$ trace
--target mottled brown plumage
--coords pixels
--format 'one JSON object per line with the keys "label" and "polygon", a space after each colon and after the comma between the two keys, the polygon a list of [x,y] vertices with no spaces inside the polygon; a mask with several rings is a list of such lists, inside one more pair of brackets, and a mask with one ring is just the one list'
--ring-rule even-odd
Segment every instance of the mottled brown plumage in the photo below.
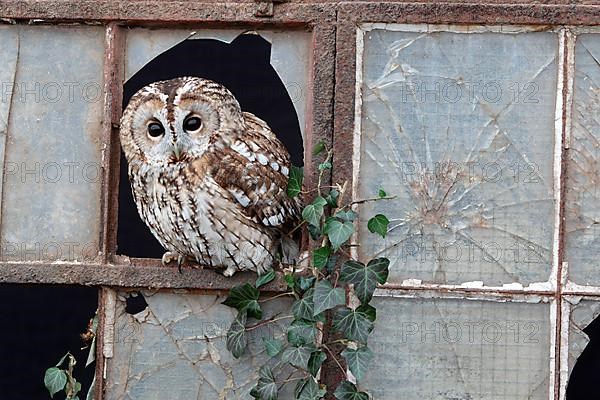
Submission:
{"label": "mottled brown plumage", "polygon": [[262,273],[273,265],[281,240],[290,241],[285,235],[299,222],[300,200],[289,198],[286,193],[290,164],[288,152],[264,121],[249,113],[243,112],[231,92],[216,82],[199,78],[178,78],[152,84],[140,90],[133,96],[124,112],[121,122],[121,143],[128,162],[133,195],[140,215],[155,236],[168,252],[162,257],[165,263],[175,258],[180,262],[187,257],[213,267],[225,268],[224,274],[229,276],[239,270],[251,270]]}

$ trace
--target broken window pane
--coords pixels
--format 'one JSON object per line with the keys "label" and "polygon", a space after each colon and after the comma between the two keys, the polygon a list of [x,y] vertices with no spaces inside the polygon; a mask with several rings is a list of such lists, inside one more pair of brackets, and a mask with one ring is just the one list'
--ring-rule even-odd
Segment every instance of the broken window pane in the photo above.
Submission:
{"label": "broken window pane", "polygon": [[2,83],[2,102],[0,106],[0,131],[7,125],[6,147],[4,153],[4,186],[2,190],[1,259],[23,261],[58,260],[82,260],[94,257],[98,253],[101,171],[101,155],[100,140],[103,100],[103,61],[104,30],[100,27],[11,26],[0,29],[0,58],[4,66],[0,75]]}
{"label": "broken window pane", "polygon": [[[359,61],[362,96],[360,112],[360,160],[356,198],[372,198],[382,188],[396,199],[369,203],[363,207],[360,224],[361,254],[364,258],[383,253],[392,259],[390,281],[401,282],[405,279],[419,279],[426,282],[455,284],[478,280],[493,286],[516,282],[524,284],[549,281],[552,261],[554,200],[553,187],[553,160],[558,41],[556,33],[503,28],[447,28],[455,31],[434,31],[431,26],[376,26],[364,32],[364,53]],[[368,240],[367,218],[381,211],[391,219],[390,231],[385,240]]]}
{"label": "broken window pane", "polygon": [[599,165],[600,153],[600,68],[600,34],[584,34],[578,36],[575,49],[575,69],[570,147],[567,152],[568,156],[566,200],[565,204],[566,220],[565,250],[568,263],[570,280],[581,285],[600,285],[600,277],[597,267],[600,256],[600,169]]}
{"label": "broken window pane", "polygon": [[[143,399],[147,400],[180,399],[241,399],[250,398],[249,393],[256,383],[259,368],[268,360],[261,337],[273,335],[279,338],[286,333],[284,327],[278,322],[255,329],[248,333],[249,346],[245,355],[236,360],[226,348],[226,333],[237,311],[222,304],[224,297],[177,292],[143,292],[148,307],[133,315],[126,312],[127,304],[127,293],[120,292],[116,304],[114,327],[114,342],[109,345],[113,357],[108,359],[105,399]],[[292,304],[286,300],[275,300],[261,304],[266,319],[278,313],[286,313]],[[292,392],[283,392],[280,398],[293,398]],[[289,372],[277,378],[280,382],[288,377]]]}
{"label": "broken window pane", "polygon": [[374,367],[362,383],[378,400],[465,399],[484,399],[489,400],[520,399],[545,400],[549,398],[550,355],[551,343],[550,305],[546,301],[527,303],[452,299],[375,297],[378,315],[385,315],[385,323],[378,319],[369,343],[376,355],[372,363]]}

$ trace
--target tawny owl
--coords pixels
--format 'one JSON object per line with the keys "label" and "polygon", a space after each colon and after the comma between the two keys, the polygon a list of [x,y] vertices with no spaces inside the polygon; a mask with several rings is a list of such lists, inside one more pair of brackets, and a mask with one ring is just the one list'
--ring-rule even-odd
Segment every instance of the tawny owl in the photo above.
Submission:
{"label": "tawny owl", "polygon": [[139,214],[153,234],[167,251],[163,257],[163,265],[175,259],[179,265],[187,258],[215,268],[224,268],[224,275],[231,276],[237,271],[250,270],[263,273],[273,265],[282,240],[289,241],[287,234],[299,221],[300,199],[287,197],[287,188],[290,165],[289,154],[265,122],[250,113],[242,111],[238,102],[229,90],[214,81],[192,77],[185,77],[153,83],[139,90],[131,99],[121,118],[120,141],[128,163],[130,183]]}

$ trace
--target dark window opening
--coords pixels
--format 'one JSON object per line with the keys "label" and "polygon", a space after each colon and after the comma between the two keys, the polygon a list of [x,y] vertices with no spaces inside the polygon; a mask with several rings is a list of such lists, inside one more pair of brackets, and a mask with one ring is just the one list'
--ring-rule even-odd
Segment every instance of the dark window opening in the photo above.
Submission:
{"label": "dark window opening", "polygon": [[[156,81],[165,80],[183,76],[195,76],[213,80],[227,87],[237,98],[243,111],[251,112],[266,122],[290,152],[292,163],[298,166],[303,165],[303,142],[297,115],[291,99],[282,81],[270,63],[271,44],[257,34],[242,34],[229,44],[221,41],[209,39],[194,39],[184,41],[153,59],[124,84],[123,107],[126,106],[133,94],[146,85]],[[121,152],[118,229],[117,236],[117,253],[132,257],[149,258],[161,258],[164,250],[140,218],[133,200],[127,172],[127,163]]]}
{"label": "dark window opening", "polygon": [[588,335],[590,340],[584,351],[579,357],[571,373],[568,383],[566,396],[566,400],[588,400],[596,398],[594,394],[600,392],[600,381],[598,378],[598,372],[600,369],[600,317],[597,318],[582,331]]}
{"label": "dark window opening", "polygon": [[[47,286],[33,285],[0,285],[0,292],[0,371],[0,398],[7,400],[25,399],[32,400],[49,400],[50,396],[43,382],[46,369],[55,365],[65,353],[70,352],[74,355],[77,361],[74,371],[75,378],[83,384],[79,397],[84,399],[92,381],[94,373],[94,366],[85,367],[89,351],[79,334],[86,332],[89,320],[94,317],[98,304],[98,289],[83,287]],[[64,391],[53,396],[57,398],[64,397]]]}

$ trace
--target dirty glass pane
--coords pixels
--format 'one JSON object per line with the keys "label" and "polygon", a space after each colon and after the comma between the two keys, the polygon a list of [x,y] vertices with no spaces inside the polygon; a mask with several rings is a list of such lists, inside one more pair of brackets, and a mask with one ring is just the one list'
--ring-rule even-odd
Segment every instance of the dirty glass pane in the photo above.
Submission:
{"label": "dirty glass pane", "polygon": [[[63,27],[31,26],[8,28],[10,38],[5,42],[6,29],[1,31],[0,57],[8,69],[1,72],[3,101],[0,116],[9,120],[4,163],[4,186],[2,191],[1,258],[9,260],[31,261],[53,259],[68,260],[82,260],[97,254],[99,230],[101,169],[100,165],[101,153],[99,136],[101,127],[103,50],[104,30],[100,27]],[[16,79],[9,74],[13,63],[16,63]],[[9,111],[4,101],[12,93]]]}
{"label": "dirty glass pane", "polygon": [[[383,253],[392,259],[390,282],[412,278],[428,282],[457,284],[477,280],[493,286],[516,282],[522,284],[548,281],[552,262],[553,214],[554,210],[553,173],[554,123],[558,43],[557,34],[550,32],[521,32],[515,29],[509,33],[480,30],[431,31],[430,27],[414,26],[407,32],[375,28],[364,33],[364,54],[359,64],[362,74],[362,107],[360,111],[360,162],[356,198],[372,198],[382,188],[396,199],[383,202],[369,203],[364,207],[360,222],[361,254],[365,257]],[[377,240],[367,230],[367,218],[381,211],[391,219],[390,231],[385,241]]]}
{"label": "dirty glass pane", "polygon": [[[266,31],[260,30],[256,32],[271,43],[271,64],[278,74],[285,86],[297,112],[301,131],[305,133],[306,116],[307,90],[308,86],[311,34],[303,31]],[[152,59],[185,39],[212,39],[230,42],[246,31],[241,29],[236,30],[228,29],[176,30],[153,30],[141,28],[128,30],[127,41],[127,57],[125,67],[125,75],[126,81]]]}
{"label": "dirty glass pane", "polygon": [[380,297],[375,299],[378,315],[385,315],[385,322],[378,320],[369,343],[375,354],[373,362],[374,369],[370,371],[364,384],[377,400],[468,399],[502,400],[509,399],[545,400],[549,398],[550,352],[550,305],[546,303],[522,303],[449,299],[389,298]]}
{"label": "dirty glass pane", "polygon": [[600,275],[598,271],[598,261],[600,257],[600,170],[599,165],[600,149],[600,67],[598,63],[600,59],[600,34],[584,34],[577,37],[575,52],[575,69],[571,134],[570,147],[567,152],[568,156],[566,200],[565,206],[566,216],[566,258],[569,264],[569,279],[579,285],[600,285]]}
{"label": "dirty glass pane", "polygon": [[[285,332],[279,323],[269,324],[254,330],[248,335],[249,346],[247,354],[236,360],[226,348],[226,333],[236,314],[236,310],[220,304],[226,298],[212,295],[161,292],[153,293],[145,292],[144,296],[148,306],[134,315],[127,313],[126,293],[119,293],[116,308],[115,333],[113,347],[113,358],[108,359],[105,399],[142,399],[146,400],[183,399],[250,399],[249,393],[256,383],[258,369],[268,361],[261,337],[273,335],[280,338]],[[289,311],[290,303],[285,300],[263,303],[264,318],[268,318],[279,312]],[[280,398],[293,398],[291,392],[282,392]],[[285,380],[289,375],[288,371],[283,377],[279,376],[276,380]]]}

